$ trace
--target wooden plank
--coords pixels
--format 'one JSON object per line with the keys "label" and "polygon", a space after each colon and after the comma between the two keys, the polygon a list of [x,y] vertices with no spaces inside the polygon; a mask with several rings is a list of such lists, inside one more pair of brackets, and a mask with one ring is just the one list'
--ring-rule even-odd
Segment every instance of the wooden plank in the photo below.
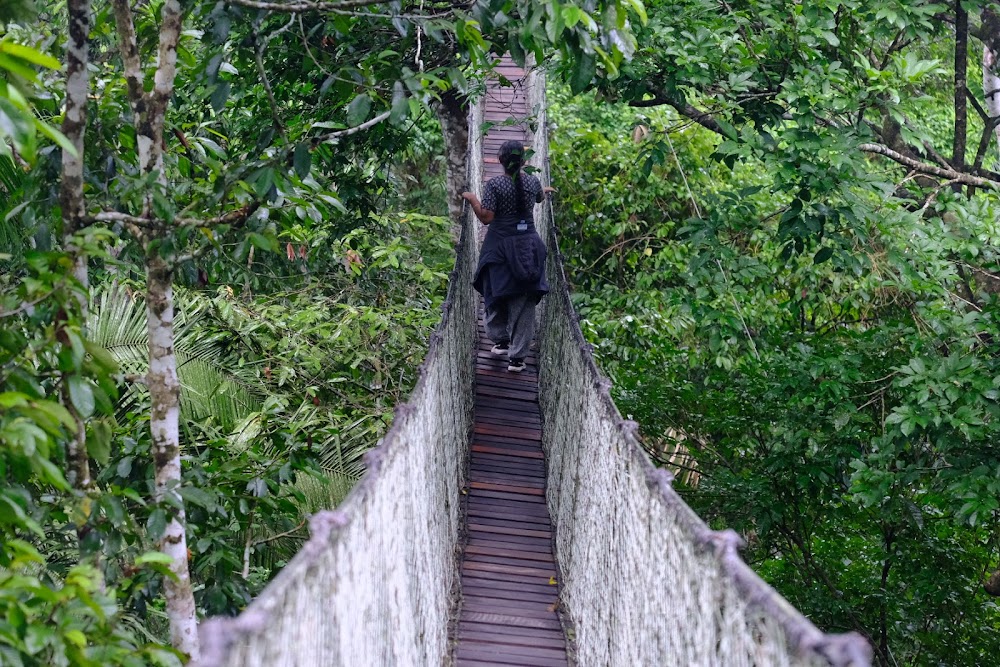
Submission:
{"label": "wooden plank", "polygon": [[552,554],[551,541],[546,538],[540,538],[506,535],[483,532],[470,532],[467,537],[467,545],[494,546],[502,548],[522,549],[528,551],[535,551],[541,553]]}
{"label": "wooden plank", "polygon": [[516,416],[502,413],[498,414],[485,414],[481,411],[477,411],[474,415],[475,423],[488,424],[496,426],[512,426],[522,428],[533,428],[540,431],[541,425],[539,418],[525,413],[520,413]]}
{"label": "wooden plank", "polygon": [[508,473],[519,476],[546,478],[546,471],[543,460],[537,459],[512,457],[505,454],[498,454],[483,452],[478,452],[475,460],[470,465],[474,469],[478,466],[484,466],[484,469],[493,472]]}
{"label": "wooden plank", "polygon": [[474,589],[478,595],[485,597],[520,599],[523,595],[525,600],[531,600],[548,605],[556,604],[559,600],[558,585],[548,585],[548,581],[542,582],[523,582],[499,580],[475,576],[474,571],[461,578],[461,584],[464,591],[467,587],[471,593]]}
{"label": "wooden plank", "polygon": [[524,505],[530,505],[542,509],[547,513],[547,509],[544,497],[536,494],[522,494],[508,491],[472,488],[469,488],[467,494],[470,498],[479,499],[489,499],[503,502],[506,505],[513,503],[517,506]]}
{"label": "wooden plank", "polygon": [[547,591],[541,589],[535,590],[516,589],[501,582],[486,580],[478,580],[462,579],[462,594],[472,597],[530,601],[549,606],[558,604],[559,598],[556,591],[557,587],[553,586]]}
{"label": "wooden plank", "polygon": [[511,456],[519,458],[543,460],[546,456],[541,452],[532,452],[520,451],[499,446],[478,445],[474,444],[471,451],[478,452],[485,454],[496,454],[502,456]]}
{"label": "wooden plank", "polygon": [[538,452],[542,452],[541,443],[541,438],[536,438],[530,439],[511,436],[495,435],[473,434],[472,445],[479,444],[486,446],[505,447],[510,447],[516,450],[521,449]]}
{"label": "wooden plank", "polygon": [[550,577],[556,577],[557,572],[552,564],[543,562],[498,556],[471,554],[464,555],[464,563],[468,566],[491,566],[507,568],[526,568],[531,569]]}
{"label": "wooden plank", "polygon": [[538,405],[538,389],[521,389],[513,387],[501,387],[493,385],[478,383],[475,388],[474,395],[476,401],[487,401],[500,400],[518,403],[526,403],[530,406],[534,407]]}
{"label": "wooden plank", "polygon": [[[489,440],[481,439],[478,435],[472,442],[473,447],[477,446],[501,449],[503,453],[512,456],[517,456],[524,453],[533,454],[543,454],[540,443],[527,443],[512,441],[505,441],[499,438]],[[530,458],[537,458],[540,462],[542,457],[527,457]]]}
{"label": "wooden plank", "polygon": [[536,441],[540,442],[542,433],[540,428],[534,429],[521,426],[508,426],[486,423],[476,423],[472,432],[483,435],[498,435]]}
{"label": "wooden plank", "polygon": [[519,373],[513,374],[507,370],[503,364],[508,363],[507,360],[497,360],[502,362],[495,367],[487,364],[482,364],[477,366],[476,373],[477,380],[480,378],[508,378],[512,380],[518,380],[525,383],[537,384],[537,371],[535,367],[526,365],[526,369]]}
{"label": "wooden plank", "polygon": [[494,516],[484,512],[477,515],[469,520],[470,529],[474,528],[486,532],[502,532],[498,529],[505,529],[507,534],[541,537],[551,537],[551,525],[537,524],[529,524],[523,521],[513,520],[499,516]]}
{"label": "wooden plank", "polygon": [[494,649],[486,645],[467,646],[461,642],[457,648],[456,657],[460,660],[490,661],[504,665],[513,665],[521,667],[565,667],[567,661],[565,657],[558,659],[545,657],[527,656],[503,650],[498,646]]}
{"label": "wooden plank", "polygon": [[[533,429],[520,423],[516,415],[512,415],[509,424],[485,425],[477,433],[475,427],[473,433],[473,439],[485,443],[508,444],[516,444],[534,447],[541,451],[541,429]],[[521,435],[520,431],[531,431]]]}
{"label": "wooden plank", "polygon": [[490,423],[495,423],[497,419],[502,419],[509,423],[527,428],[541,429],[542,424],[540,412],[536,403],[531,403],[526,406],[529,410],[519,410],[516,415],[511,411],[489,405],[489,400],[484,396],[477,404],[474,417],[477,421],[481,418],[486,418]]}
{"label": "wooden plank", "polygon": [[[465,548],[477,548],[487,550],[507,549],[527,553],[533,553],[547,558],[548,562],[552,562],[553,553],[548,540],[518,536],[507,536],[488,533],[477,533],[473,535],[469,535],[465,543]],[[526,540],[521,542],[515,540]]]}
{"label": "wooden plank", "polygon": [[503,508],[513,511],[522,511],[530,515],[538,515],[548,517],[547,507],[543,499],[536,496],[498,495],[503,492],[494,492],[470,489],[466,493],[467,501],[470,505],[476,505]]}
{"label": "wooden plank", "polygon": [[469,640],[469,646],[475,646],[488,647],[494,645],[504,651],[514,654],[523,655],[530,659],[537,657],[562,658],[565,659],[566,654],[565,645],[558,647],[542,644],[530,644],[510,642],[491,641],[486,639],[476,637]]}
{"label": "wooden plank", "polygon": [[521,411],[514,415],[501,408],[481,405],[475,409],[474,418],[485,417],[511,420],[512,419],[524,424],[525,426],[532,425],[536,425],[541,426],[541,416],[536,407],[536,411],[532,412],[527,412]]}
{"label": "wooden plank", "polygon": [[504,388],[481,384],[477,384],[475,388],[475,394],[476,398],[485,398],[494,397],[512,401],[520,401],[533,403],[537,402],[538,396],[537,390],[532,391],[519,389]]}
{"label": "wooden plank", "polygon": [[546,476],[544,468],[529,469],[520,471],[515,471],[502,467],[492,466],[488,463],[473,463],[470,467],[470,481],[495,484],[505,484],[532,487],[543,491],[546,484]]}
{"label": "wooden plank", "polygon": [[531,646],[550,649],[565,649],[565,638],[558,636],[549,638],[527,637],[516,635],[503,635],[488,631],[478,631],[459,629],[458,634],[459,640],[481,643],[504,644],[514,646]]}
{"label": "wooden plank", "polygon": [[513,494],[544,497],[544,491],[537,488],[513,485],[482,482],[473,481],[469,484],[470,488],[478,490],[504,492]]}
{"label": "wooden plank", "polygon": [[550,584],[555,579],[551,576],[527,575],[513,574],[509,573],[485,572],[477,570],[469,570],[464,568],[460,571],[463,577],[470,576],[475,576],[484,579],[488,579],[497,581],[538,586]]}
{"label": "wooden plank", "polygon": [[489,545],[482,545],[468,544],[465,550],[467,554],[481,554],[500,557],[508,557],[521,560],[545,562],[546,563],[553,563],[554,559],[551,552],[545,553],[509,548],[500,548],[491,544]]}
{"label": "wooden plank", "polygon": [[562,628],[554,613],[552,619],[542,619],[526,618],[505,614],[497,614],[486,612],[470,612],[462,614],[462,621],[518,627],[557,630],[561,632]]}
{"label": "wooden plank", "polygon": [[544,505],[534,506],[523,504],[517,504],[507,501],[492,499],[473,498],[468,500],[466,511],[470,513],[482,514],[497,513],[505,513],[527,522],[549,524],[549,516]]}
{"label": "wooden plank", "polygon": [[513,527],[522,526],[526,529],[537,530],[551,530],[551,523],[546,515],[527,515],[520,511],[507,510],[503,508],[479,504],[470,504],[466,509],[466,513],[470,518],[481,519],[491,519],[510,522]]}
{"label": "wooden plank", "polygon": [[512,626],[488,623],[482,623],[470,620],[463,619],[458,622],[457,631],[462,631],[483,632],[488,629],[497,635],[516,636],[520,635],[527,638],[550,639],[554,637],[564,638],[562,629],[555,630],[546,628],[535,628]]}
{"label": "wooden plank", "polygon": [[494,397],[487,397],[483,396],[474,398],[474,405],[475,409],[485,408],[502,410],[506,412],[516,412],[540,417],[540,411],[537,402],[529,402],[508,400]]}
{"label": "wooden plank", "polygon": [[517,525],[510,526],[500,522],[491,521],[487,520],[477,520],[469,522],[469,530],[474,530],[486,533],[493,533],[503,535],[523,536],[532,537],[539,537],[551,539],[552,535],[551,531],[526,526],[522,527]]}
{"label": "wooden plank", "polygon": [[524,648],[534,647],[540,649],[565,653],[566,645],[565,639],[561,637],[527,637],[516,635],[495,633],[491,631],[494,626],[488,626],[482,630],[472,630],[464,628],[457,629],[459,641],[466,640],[473,644],[481,643]]}
{"label": "wooden plank", "polygon": [[528,594],[553,601],[558,599],[558,586],[543,582],[521,582],[506,580],[500,580],[477,576],[475,572],[461,577],[462,586],[469,586],[484,590],[491,590],[501,594],[508,592],[515,595]]}
{"label": "wooden plank", "polygon": [[495,454],[483,452],[474,453],[476,458],[472,460],[470,465],[472,469],[482,466],[483,472],[504,473],[509,473],[516,476],[537,477],[546,478],[546,472],[544,461],[540,459],[513,458],[504,454]]}
{"label": "wooden plank", "polygon": [[508,462],[502,461],[490,461],[482,460],[473,462],[469,470],[477,475],[476,481],[480,481],[479,475],[488,476],[490,482],[498,481],[503,484],[514,482],[521,484],[533,482],[541,487],[545,486],[546,479],[545,468],[540,462],[534,467],[530,467],[532,461],[526,461],[524,465],[516,468],[510,468]]}
{"label": "wooden plank", "polygon": [[[483,450],[473,453],[478,454],[472,465],[480,464],[497,467],[518,474],[539,475],[544,477],[546,473],[544,463],[541,457],[516,457],[505,451],[496,452]],[[489,445],[483,445],[487,450]]]}
{"label": "wooden plank", "polygon": [[482,572],[490,572],[500,574],[505,574],[544,577],[552,577],[553,568],[537,567],[532,567],[497,563],[475,562],[463,562],[463,570]]}
{"label": "wooden plank", "polygon": [[460,573],[464,576],[473,575],[478,576],[483,579],[490,579],[499,581],[535,585],[543,585],[547,584],[552,580],[552,576],[522,575],[507,573],[485,572],[474,570],[467,570],[463,567]]}
{"label": "wooden plank", "polygon": [[554,602],[543,602],[535,600],[522,600],[491,597],[480,597],[463,593],[462,609],[471,612],[495,613],[521,617],[546,619],[558,621],[558,616],[555,611],[558,605]]}
{"label": "wooden plank", "polygon": [[470,468],[470,481],[494,484],[505,484],[532,487],[544,491],[546,478],[544,469],[530,470],[521,472],[511,471],[503,467],[499,468],[493,467],[486,464],[473,463]]}
{"label": "wooden plank", "polygon": [[[533,391],[537,391],[537,378],[534,373],[526,374],[524,372],[514,373],[508,371],[504,368],[493,371],[487,368],[481,372],[477,372],[476,379],[477,384]],[[489,372],[493,373],[491,376]]]}
{"label": "wooden plank", "polygon": [[466,597],[461,602],[463,611],[470,613],[493,613],[513,616],[519,618],[531,619],[544,621],[555,619],[558,623],[558,616],[553,610],[557,606],[536,601],[524,602],[492,598],[484,598]]}
{"label": "wooden plank", "polygon": [[479,502],[468,502],[466,509],[467,516],[500,521],[505,521],[512,525],[508,527],[517,527],[522,526],[526,529],[537,530],[551,530],[551,523],[547,514],[528,514],[518,509],[511,509]]}
{"label": "wooden plank", "polygon": [[[492,588],[475,586],[468,584],[463,584],[463,605],[466,600],[473,600],[486,605],[513,604],[536,605],[538,609],[552,614],[557,617],[555,611],[559,606],[559,600],[557,596],[521,591],[505,591]],[[489,610],[499,613],[506,613],[502,607],[496,606]],[[470,606],[465,608],[471,610]]]}

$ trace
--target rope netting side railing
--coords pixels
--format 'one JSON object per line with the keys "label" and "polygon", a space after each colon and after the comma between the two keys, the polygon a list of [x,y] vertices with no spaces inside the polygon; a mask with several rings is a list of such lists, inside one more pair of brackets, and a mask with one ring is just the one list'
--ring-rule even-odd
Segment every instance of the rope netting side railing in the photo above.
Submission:
{"label": "rope netting side railing", "polygon": [[[471,210],[466,207],[455,267],[451,275],[441,322],[433,335],[411,399],[397,408],[393,425],[379,446],[366,454],[367,473],[336,510],[317,513],[310,521],[311,537],[272,582],[237,618],[214,618],[202,623],[202,667],[317,667],[377,665],[443,665],[449,653],[448,630],[458,572],[456,546],[460,521],[460,489],[464,487],[465,465],[472,422],[476,307],[470,285],[477,254]],[[478,185],[482,179],[481,157],[471,153],[469,163],[469,182]],[[472,116],[470,146],[477,146],[480,122]]]}
{"label": "rope netting side railing", "polygon": [[[563,607],[573,623],[579,665],[680,665],[861,667],[871,664],[871,648],[859,634],[831,635],[820,631],[750,569],[737,553],[741,538],[733,531],[712,531],[672,488],[672,475],[652,465],[637,436],[637,424],[623,419],[609,394],[610,383],[600,374],[580,329],[559,255],[551,204],[546,202],[542,213],[551,250],[547,273],[552,290],[545,300],[540,333],[539,387],[543,419],[543,444],[548,460],[548,502],[554,525],[557,558],[560,563]],[[547,186],[547,131],[542,117],[533,145]],[[545,106],[543,74],[535,71],[532,97]]]}

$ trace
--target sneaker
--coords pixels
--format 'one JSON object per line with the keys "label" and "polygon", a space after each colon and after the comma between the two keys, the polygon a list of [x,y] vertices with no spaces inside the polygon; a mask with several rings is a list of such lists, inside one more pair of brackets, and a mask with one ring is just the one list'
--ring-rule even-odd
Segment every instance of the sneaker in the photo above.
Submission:
{"label": "sneaker", "polygon": [[518,373],[523,371],[525,368],[525,362],[520,359],[510,359],[509,364],[507,370],[510,372],[514,372]]}
{"label": "sneaker", "polygon": [[500,344],[495,344],[491,350],[492,354],[500,356],[504,356],[508,354],[509,347],[509,343],[502,343]]}

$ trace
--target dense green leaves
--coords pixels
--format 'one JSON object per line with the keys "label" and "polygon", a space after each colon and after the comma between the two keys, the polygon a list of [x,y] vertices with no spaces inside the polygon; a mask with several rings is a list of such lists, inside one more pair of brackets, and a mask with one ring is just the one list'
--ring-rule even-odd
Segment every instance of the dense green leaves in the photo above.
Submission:
{"label": "dense green leaves", "polygon": [[[648,3],[649,24],[639,30],[640,51],[617,80],[601,80],[594,102],[578,98],[553,105],[552,162],[560,199],[557,212],[583,327],[604,367],[614,378],[619,406],[643,425],[651,453],[678,471],[687,499],[716,524],[734,527],[748,538],[748,560],[822,628],[858,630],[870,639],[879,665],[986,665],[996,652],[997,606],[981,585],[1000,564],[1000,451],[996,447],[998,422],[997,197],[870,159],[857,149],[864,142],[884,142],[920,161],[946,163],[954,133],[954,29],[943,17],[954,8],[937,3],[667,2]],[[989,135],[982,164],[996,165],[996,141]],[[979,139],[981,119],[970,116],[969,151]],[[609,106],[610,97],[633,106]]]}

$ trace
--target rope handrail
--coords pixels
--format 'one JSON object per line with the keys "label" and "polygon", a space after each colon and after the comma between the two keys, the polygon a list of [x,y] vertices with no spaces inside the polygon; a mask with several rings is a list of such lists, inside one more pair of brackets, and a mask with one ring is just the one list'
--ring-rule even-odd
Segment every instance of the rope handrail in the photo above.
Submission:
{"label": "rope handrail", "polygon": [[[460,499],[472,421],[474,364],[475,306],[470,286],[477,250],[471,209],[466,207],[441,321],[430,339],[428,351],[408,402],[397,407],[392,425],[380,444],[365,455],[366,474],[336,510],[319,512],[310,519],[310,537],[297,554],[237,618],[211,618],[201,625],[202,656],[197,667],[304,667],[314,665],[444,664],[449,652],[448,628],[457,586],[456,544],[458,537]],[[467,177],[474,188],[482,179],[482,159],[470,152]],[[479,121],[470,116],[471,139],[478,138]]]}
{"label": "rope handrail", "polygon": [[[672,487],[673,475],[653,464],[640,443],[637,423],[623,419],[610,393],[611,384],[597,367],[572,305],[550,200],[544,201],[542,217],[552,260],[547,268],[551,291],[544,303],[540,341],[539,381],[543,418],[543,443],[549,462],[549,502],[556,533],[556,556],[563,574],[563,603],[576,631],[576,645],[580,664],[653,664],[868,667],[873,659],[869,644],[859,633],[824,634],[761,578],[738,555],[742,540],[733,530],[712,531]],[[542,115],[533,148],[545,185],[549,185],[547,122]],[[532,106],[544,115],[544,73],[533,70]]]}

